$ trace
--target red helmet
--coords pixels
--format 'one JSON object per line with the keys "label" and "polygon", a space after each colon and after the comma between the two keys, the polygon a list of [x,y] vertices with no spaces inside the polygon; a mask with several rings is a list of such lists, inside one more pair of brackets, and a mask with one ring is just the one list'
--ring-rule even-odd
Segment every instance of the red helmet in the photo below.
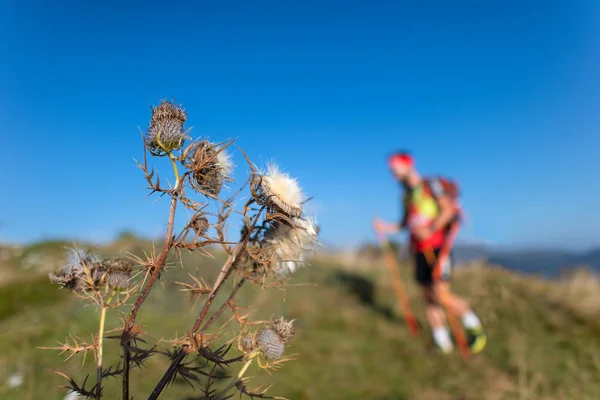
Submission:
{"label": "red helmet", "polygon": [[389,157],[388,162],[388,166],[391,168],[408,168],[414,166],[414,161],[413,157],[409,154],[405,153],[396,153]]}

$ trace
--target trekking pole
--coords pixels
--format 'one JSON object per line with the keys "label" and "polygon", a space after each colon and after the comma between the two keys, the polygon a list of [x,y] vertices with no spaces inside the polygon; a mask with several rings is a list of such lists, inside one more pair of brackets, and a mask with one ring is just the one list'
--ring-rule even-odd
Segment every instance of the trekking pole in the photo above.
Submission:
{"label": "trekking pole", "polygon": [[[457,234],[459,225],[458,222],[454,222],[451,227],[444,245],[440,251],[439,255],[436,260],[435,253],[430,249],[426,249],[425,254],[430,265],[434,265],[433,272],[432,274],[435,282],[441,277],[441,265],[447,260],[451,248]],[[468,359],[470,355],[469,347],[463,330],[455,313],[450,308],[448,304],[448,299],[445,293],[441,296],[440,301],[445,309],[452,330],[462,355],[464,359]]]}
{"label": "trekking pole", "polygon": [[385,262],[392,277],[392,282],[406,322],[409,328],[410,333],[414,336],[418,336],[419,332],[418,324],[414,315],[399,272],[399,266],[396,257],[392,251],[390,243],[384,235],[378,233],[378,236],[381,248],[384,255]]}

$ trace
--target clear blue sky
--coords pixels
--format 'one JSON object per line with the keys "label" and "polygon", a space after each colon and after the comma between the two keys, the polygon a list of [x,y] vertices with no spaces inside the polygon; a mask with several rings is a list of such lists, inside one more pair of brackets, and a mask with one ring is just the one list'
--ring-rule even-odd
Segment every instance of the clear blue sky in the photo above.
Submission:
{"label": "clear blue sky", "polygon": [[[0,239],[21,243],[52,237],[108,240],[123,228],[153,236],[164,230],[168,199],[147,198],[143,177],[132,160],[143,155],[138,127],[146,128],[152,106],[165,96],[185,105],[194,134],[217,140],[232,138],[261,166],[272,157],[314,197],[311,208],[322,225],[322,241],[342,246],[373,238],[370,222],[375,215],[397,219],[399,189],[386,172],[385,155],[394,148],[411,148],[423,173],[444,173],[460,180],[472,226],[461,233],[464,240],[483,239],[509,245],[538,244],[548,246],[583,247],[600,244],[600,183],[598,179],[600,138],[600,3],[594,0],[534,1],[493,0],[353,1],[288,1],[114,2],[4,0],[0,5],[0,134],[2,138],[0,216]],[[246,171],[242,158],[235,155],[240,180]],[[166,179],[169,169],[161,163],[158,170]]]}

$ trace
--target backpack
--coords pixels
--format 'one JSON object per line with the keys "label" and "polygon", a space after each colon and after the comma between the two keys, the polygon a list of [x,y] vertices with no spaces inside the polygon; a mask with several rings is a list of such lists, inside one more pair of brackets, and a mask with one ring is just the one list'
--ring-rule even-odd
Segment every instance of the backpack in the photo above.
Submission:
{"label": "backpack", "polygon": [[451,198],[455,204],[457,212],[456,213],[456,220],[461,221],[461,214],[462,214],[460,201],[461,197],[461,192],[459,183],[451,178],[442,176],[435,176],[433,177],[428,177],[424,179],[424,185],[425,191],[437,200],[440,196],[445,195]]}
{"label": "backpack", "polygon": [[448,196],[454,201],[458,203],[460,202],[461,193],[459,184],[454,180],[450,178],[441,176],[436,176],[434,177],[429,177],[424,179],[425,190],[436,199],[442,195]]}

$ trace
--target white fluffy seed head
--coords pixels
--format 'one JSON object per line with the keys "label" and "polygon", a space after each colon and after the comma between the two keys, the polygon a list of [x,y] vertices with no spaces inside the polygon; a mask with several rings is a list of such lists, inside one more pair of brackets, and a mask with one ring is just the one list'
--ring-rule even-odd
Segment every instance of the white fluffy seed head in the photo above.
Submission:
{"label": "white fluffy seed head", "polygon": [[277,274],[283,277],[286,277],[294,273],[299,265],[302,265],[305,258],[305,252],[312,250],[317,242],[317,226],[314,218],[310,218],[304,219],[294,219],[295,226],[293,227],[281,222],[265,234],[265,241],[267,245],[273,252],[275,269]]}
{"label": "white fluffy seed head", "polygon": [[[277,266],[276,272],[280,277],[284,278],[289,276],[295,273],[298,267],[298,262],[296,261],[283,261],[276,263],[276,268]],[[303,258],[301,254],[300,258]]]}
{"label": "white fluffy seed head", "polygon": [[304,219],[298,219],[295,221],[297,228],[293,230],[293,233],[296,237],[296,239],[304,251],[305,250],[311,250],[316,244],[318,233],[318,227],[316,219],[313,217],[308,217]]}
{"label": "white fluffy seed head", "polygon": [[234,165],[231,159],[231,157],[229,153],[224,149],[217,154],[217,163],[221,170],[223,175],[227,177],[231,177],[232,172],[233,174]]}
{"label": "white fluffy seed head", "polygon": [[63,269],[63,273],[80,273],[84,267],[88,267],[92,265],[90,264],[96,263],[101,261],[100,257],[96,254],[87,250],[76,248],[69,248],[68,260]]}
{"label": "white fluffy seed head", "polygon": [[267,172],[263,176],[264,183],[268,186],[271,193],[276,196],[288,205],[300,208],[302,208],[302,204],[305,200],[305,197],[296,178],[289,177],[289,174],[282,172],[274,162],[270,162],[267,168]]}
{"label": "white fluffy seed head", "polygon": [[300,250],[308,250],[316,244],[317,234],[318,235],[316,221],[313,217],[308,217],[304,219],[299,218],[293,219],[294,226],[282,223],[277,224],[270,235],[267,235],[271,241],[278,242]]}

